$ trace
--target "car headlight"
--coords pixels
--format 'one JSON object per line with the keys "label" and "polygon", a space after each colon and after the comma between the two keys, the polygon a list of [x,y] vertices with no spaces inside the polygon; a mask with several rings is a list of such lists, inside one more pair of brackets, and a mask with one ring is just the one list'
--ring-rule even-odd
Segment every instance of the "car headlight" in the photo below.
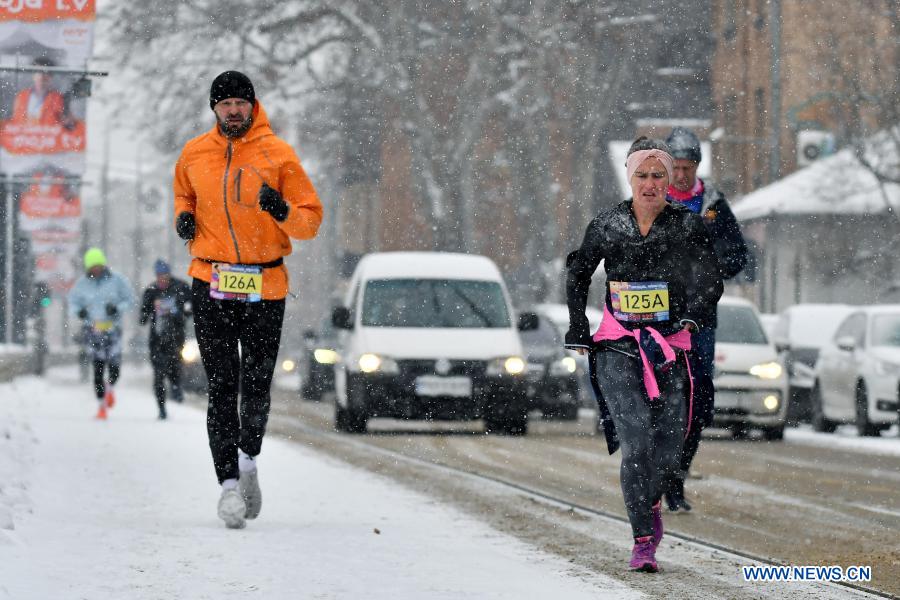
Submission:
{"label": "car headlight", "polygon": [[493,359],[488,363],[486,371],[487,375],[519,375],[525,372],[526,364],[524,360],[518,356],[511,356]]}
{"label": "car headlight", "polygon": [[763,379],[778,379],[781,375],[783,370],[782,365],[776,362],[769,362],[755,365],[748,370],[750,374]]}
{"label": "car headlight", "polygon": [[339,361],[339,356],[337,352],[330,349],[320,348],[316,348],[313,353],[314,359],[321,364],[334,364]]}
{"label": "car headlight", "polygon": [[874,370],[875,374],[883,376],[896,376],[900,375],[900,365],[882,360],[874,360]]}
{"label": "car headlight", "polygon": [[200,357],[199,346],[196,339],[190,339],[185,342],[181,352],[182,359],[187,363],[191,363],[196,362]]}
{"label": "car headlight", "polygon": [[294,361],[290,359],[285,359],[282,363],[282,367],[283,371],[288,372],[290,372],[294,370],[295,366],[296,366]]}
{"label": "car headlight", "polygon": [[550,374],[553,376],[565,376],[576,372],[577,368],[577,362],[573,357],[567,356],[552,363],[550,369]]}
{"label": "car headlight", "polygon": [[361,372],[366,373],[374,373],[379,372],[389,374],[394,374],[399,373],[399,366],[395,360],[390,358],[371,353],[365,353],[360,356],[358,360],[358,365]]}

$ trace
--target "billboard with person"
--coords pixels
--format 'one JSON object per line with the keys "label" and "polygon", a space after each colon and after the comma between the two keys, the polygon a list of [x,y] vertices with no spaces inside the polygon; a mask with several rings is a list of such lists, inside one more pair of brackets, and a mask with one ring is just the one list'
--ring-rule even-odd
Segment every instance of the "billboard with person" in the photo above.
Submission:
{"label": "billboard with person", "polygon": [[0,173],[5,179],[4,195],[19,206],[17,229],[31,241],[37,275],[59,292],[72,284],[81,244],[80,178],[85,168],[86,130],[86,97],[83,74],[92,51],[95,0],[0,0]]}

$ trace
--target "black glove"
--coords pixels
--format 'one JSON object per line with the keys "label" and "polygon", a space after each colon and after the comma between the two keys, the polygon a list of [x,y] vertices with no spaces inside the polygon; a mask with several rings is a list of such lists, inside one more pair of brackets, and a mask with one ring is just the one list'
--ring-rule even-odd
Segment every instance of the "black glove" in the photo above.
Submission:
{"label": "black glove", "polygon": [[115,305],[111,304],[107,304],[105,308],[106,308],[106,312],[108,316],[113,317],[117,315],[118,311],[117,307]]}
{"label": "black glove", "polygon": [[261,187],[258,195],[260,208],[270,214],[277,222],[283,222],[287,217],[289,208],[287,203],[283,199],[280,193],[276,190],[264,183]]}
{"label": "black glove", "polygon": [[191,213],[186,211],[179,214],[176,224],[176,231],[179,237],[185,240],[191,240],[194,238],[196,230],[196,224],[194,215]]}
{"label": "black glove", "polygon": [[85,320],[89,317],[88,312],[86,308],[81,308],[77,313],[77,317],[82,320]]}

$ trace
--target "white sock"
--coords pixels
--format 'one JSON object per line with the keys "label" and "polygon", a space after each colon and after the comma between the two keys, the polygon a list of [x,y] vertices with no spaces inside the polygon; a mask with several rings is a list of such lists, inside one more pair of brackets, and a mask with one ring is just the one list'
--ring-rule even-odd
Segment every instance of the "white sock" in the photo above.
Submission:
{"label": "white sock", "polygon": [[250,456],[241,450],[239,450],[238,453],[239,471],[246,472],[251,472],[256,471],[257,467],[256,465],[255,458]]}
{"label": "white sock", "polygon": [[238,479],[234,478],[230,478],[232,479],[227,479],[222,482],[222,487],[223,491],[226,490],[233,489],[237,488],[238,484]]}

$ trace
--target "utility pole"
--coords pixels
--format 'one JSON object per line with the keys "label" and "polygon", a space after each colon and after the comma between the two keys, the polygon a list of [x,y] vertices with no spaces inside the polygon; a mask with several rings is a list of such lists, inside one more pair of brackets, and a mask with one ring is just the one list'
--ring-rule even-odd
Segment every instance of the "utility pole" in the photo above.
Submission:
{"label": "utility pole", "polygon": [[135,198],[135,221],[133,235],[133,275],[132,284],[137,292],[140,290],[141,266],[143,263],[143,234],[142,211],[143,198],[142,185],[142,155],[141,150],[142,146],[139,144],[137,148],[135,171],[135,186],[134,190]]}
{"label": "utility pole", "polygon": [[109,172],[110,150],[110,126],[108,118],[104,124],[104,137],[103,162],[101,176],[101,234],[100,245],[106,251],[108,251],[110,218],[109,213],[110,208],[109,203]]}
{"label": "utility pole", "polygon": [[5,280],[4,289],[4,340],[6,344],[13,344],[13,332],[14,308],[13,304],[14,294],[14,273],[13,266],[15,221],[16,217],[14,203],[14,196],[11,183],[7,177],[2,177],[2,183],[3,197],[5,205],[5,239],[4,276]]}
{"label": "utility pole", "polygon": [[781,111],[782,107],[781,88],[781,49],[782,41],[781,18],[781,0],[770,0],[769,4],[771,12],[769,22],[772,38],[771,44],[772,54],[772,61],[770,90],[771,144],[769,159],[769,184],[775,181],[780,177],[781,169]]}

